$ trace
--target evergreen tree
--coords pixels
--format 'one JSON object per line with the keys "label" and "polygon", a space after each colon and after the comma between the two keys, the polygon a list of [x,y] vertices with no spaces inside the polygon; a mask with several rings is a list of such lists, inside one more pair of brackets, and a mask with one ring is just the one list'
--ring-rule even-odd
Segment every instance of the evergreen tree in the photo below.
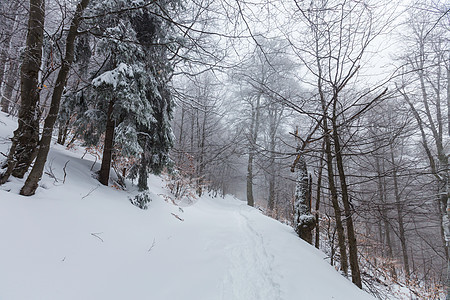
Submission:
{"label": "evergreen tree", "polygon": [[58,137],[57,144],[65,145],[68,133],[70,129],[73,129],[75,119],[81,112],[85,112],[87,110],[85,96],[85,86],[83,87],[83,79],[88,78],[88,73],[89,63],[92,56],[92,52],[90,46],[90,35],[86,34],[78,36],[75,45],[74,60],[73,64],[76,69],[77,78],[68,83],[66,87],[66,91],[61,100],[61,104],[57,120],[59,125],[58,132]]}
{"label": "evergreen tree", "polygon": [[[113,149],[120,149],[120,155],[140,157],[140,162],[131,172],[132,177],[139,177],[139,189],[146,190],[148,171],[159,172],[169,162],[168,153],[173,141],[170,125],[171,114],[173,103],[169,88],[169,82],[172,71],[166,53],[171,44],[170,23],[161,17],[154,11],[170,4],[162,1],[157,4],[152,4],[134,9],[113,16],[100,13],[106,8],[98,1],[96,9],[98,15],[103,15],[103,21],[98,22],[103,37],[98,46],[100,54],[107,60],[100,74],[93,79],[90,94],[92,107],[84,113],[83,122],[85,140],[89,143],[96,143],[101,133],[105,134],[102,164],[99,174],[99,180],[104,186],[108,184]],[[118,1],[109,2],[107,9],[117,11],[136,6],[132,1]]]}

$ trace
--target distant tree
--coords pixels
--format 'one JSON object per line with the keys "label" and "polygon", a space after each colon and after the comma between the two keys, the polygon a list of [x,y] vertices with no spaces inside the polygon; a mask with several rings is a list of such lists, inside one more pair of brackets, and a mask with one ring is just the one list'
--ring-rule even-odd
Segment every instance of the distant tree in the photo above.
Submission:
{"label": "distant tree", "polygon": [[[449,167],[447,143],[450,133],[450,120],[449,115],[445,115],[445,110],[449,113],[450,103],[450,74],[448,48],[449,34],[448,23],[443,26],[433,21],[433,12],[421,4],[410,17],[408,38],[403,39],[406,47],[404,58],[406,71],[402,81],[396,85],[398,92],[409,106],[410,110],[416,121],[421,140],[422,146],[425,152],[429,170],[434,177],[435,190],[437,190],[436,201],[439,205],[439,213],[441,221],[441,232],[445,241],[447,265],[447,298],[450,298],[450,261],[448,253],[448,248],[450,244],[450,202],[448,201],[449,179],[448,167]],[[447,15],[441,15],[442,8],[438,7],[439,20]],[[422,4],[429,5],[433,8],[433,3]]]}
{"label": "distant tree", "polygon": [[224,121],[230,114],[225,108],[226,100],[224,96],[226,92],[222,84],[213,72],[207,71],[192,78],[187,78],[176,83],[177,97],[178,104],[174,121],[174,129],[176,137],[176,141],[172,156],[180,171],[189,173],[189,179],[196,189],[198,195],[202,195],[207,187],[210,191],[219,192],[223,187],[222,177],[220,173],[224,171],[223,167],[230,164],[236,157],[234,150],[240,146],[236,142],[237,135]]}
{"label": "distant tree", "polygon": [[14,89],[19,77],[19,57],[21,53],[20,49],[23,45],[24,37],[23,22],[25,22],[23,14],[25,10],[18,0],[12,0],[0,6],[0,90],[1,98],[0,105],[3,112],[8,113],[15,102],[12,97]]}
{"label": "distant tree", "polygon": [[[240,112],[248,115],[242,118],[248,128],[246,134],[248,148],[247,175],[247,204],[254,207],[254,194],[253,187],[256,176],[255,168],[255,160],[262,153],[269,158],[265,161],[268,166],[265,170],[268,176],[269,188],[269,195],[268,199],[269,209],[273,209],[275,200],[275,183],[276,177],[275,164],[278,130],[286,112],[284,100],[297,96],[299,89],[297,84],[292,78],[295,65],[286,51],[286,44],[278,40],[265,40],[261,38],[254,47],[254,52],[251,57],[242,63],[233,73],[232,79],[237,82],[239,91],[236,95],[241,98],[244,105]],[[267,141],[266,145],[262,142],[265,138]]]}

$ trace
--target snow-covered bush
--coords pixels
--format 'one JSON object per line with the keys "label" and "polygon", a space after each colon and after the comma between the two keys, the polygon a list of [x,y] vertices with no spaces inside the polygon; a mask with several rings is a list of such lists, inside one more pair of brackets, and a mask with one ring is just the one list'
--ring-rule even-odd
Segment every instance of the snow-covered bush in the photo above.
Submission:
{"label": "snow-covered bush", "polygon": [[146,210],[148,207],[148,203],[152,201],[151,197],[150,199],[150,194],[147,192],[145,191],[138,194],[133,198],[129,198],[130,202],[141,209]]}

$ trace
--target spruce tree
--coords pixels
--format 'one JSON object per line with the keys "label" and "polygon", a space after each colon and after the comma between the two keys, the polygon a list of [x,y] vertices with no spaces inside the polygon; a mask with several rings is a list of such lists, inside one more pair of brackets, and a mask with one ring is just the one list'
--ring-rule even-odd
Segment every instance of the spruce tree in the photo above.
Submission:
{"label": "spruce tree", "polygon": [[[92,80],[92,88],[90,92],[90,109],[83,114],[85,139],[88,143],[95,143],[101,134],[105,134],[102,163],[99,173],[99,180],[104,186],[108,184],[112,155],[139,156],[139,163],[130,173],[133,178],[139,176],[139,188],[143,190],[147,189],[147,178],[149,170],[158,173],[169,161],[168,152],[172,144],[172,134],[170,123],[173,102],[169,87],[172,70],[167,55],[167,49],[171,44],[170,22],[160,16],[161,12],[154,12],[169,3],[164,1],[133,9],[134,1],[110,1],[107,9],[114,11],[126,11],[113,16],[100,12],[106,8],[98,1],[97,14],[103,16],[98,29],[103,37],[98,46],[99,53],[107,59],[99,75]],[[120,149],[120,153],[113,153],[114,149]]]}

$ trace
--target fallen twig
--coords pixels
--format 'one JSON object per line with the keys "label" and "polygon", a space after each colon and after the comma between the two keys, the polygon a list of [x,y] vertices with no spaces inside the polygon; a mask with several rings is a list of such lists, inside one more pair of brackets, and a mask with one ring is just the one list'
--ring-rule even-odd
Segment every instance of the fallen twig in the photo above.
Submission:
{"label": "fallen twig", "polygon": [[54,184],[59,182],[56,176],[53,171],[53,167],[54,157],[47,166],[46,164],[46,171],[43,173],[49,176],[50,178],[54,179]]}
{"label": "fallen twig", "polygon": [[97,161],[97,157],[95,156],[94,155],[95,159],[95,160],[92,165],[90,169],[90,171],[92,171]]}
{"label": "fallen twig", "polygon": [[65,164],[63,168],[64,173],[63,184],[65,183],[67,173],[66,172],[66,167],[70,160],[68,160]]}
{"label": "fallen twig", "polygon": [[84,153],[81,158],[82,159],[84,159],[84,156],[87,154],[88,150],[87,148],[86,148]]}
{"label": "fallen twig", "polygon": [[91,233],[91,235],[97,238],[102,242],[104,242],[104,240],[100,237],[98,235],[103,233],[104,232],[100,232],[98,233]]}
{"label": "fallen twig", "polygon": [[156,242],[154,237],[152,244],[148,250],[149,253],[154,247],[156,243]]}
{"label": "fallen twig", "polygon": [[97,186],[89,191],[86,195],[81,198],[82,199],[86,198],[87,197],[94,191],[97,189],[98,189],[99,185],[97,185]]}
{"label": "fallen twig", "polygon": [[171,212],[172,215],[181,221],[184,221],[184,219],[183,219],[176,214],[172,213]]}

